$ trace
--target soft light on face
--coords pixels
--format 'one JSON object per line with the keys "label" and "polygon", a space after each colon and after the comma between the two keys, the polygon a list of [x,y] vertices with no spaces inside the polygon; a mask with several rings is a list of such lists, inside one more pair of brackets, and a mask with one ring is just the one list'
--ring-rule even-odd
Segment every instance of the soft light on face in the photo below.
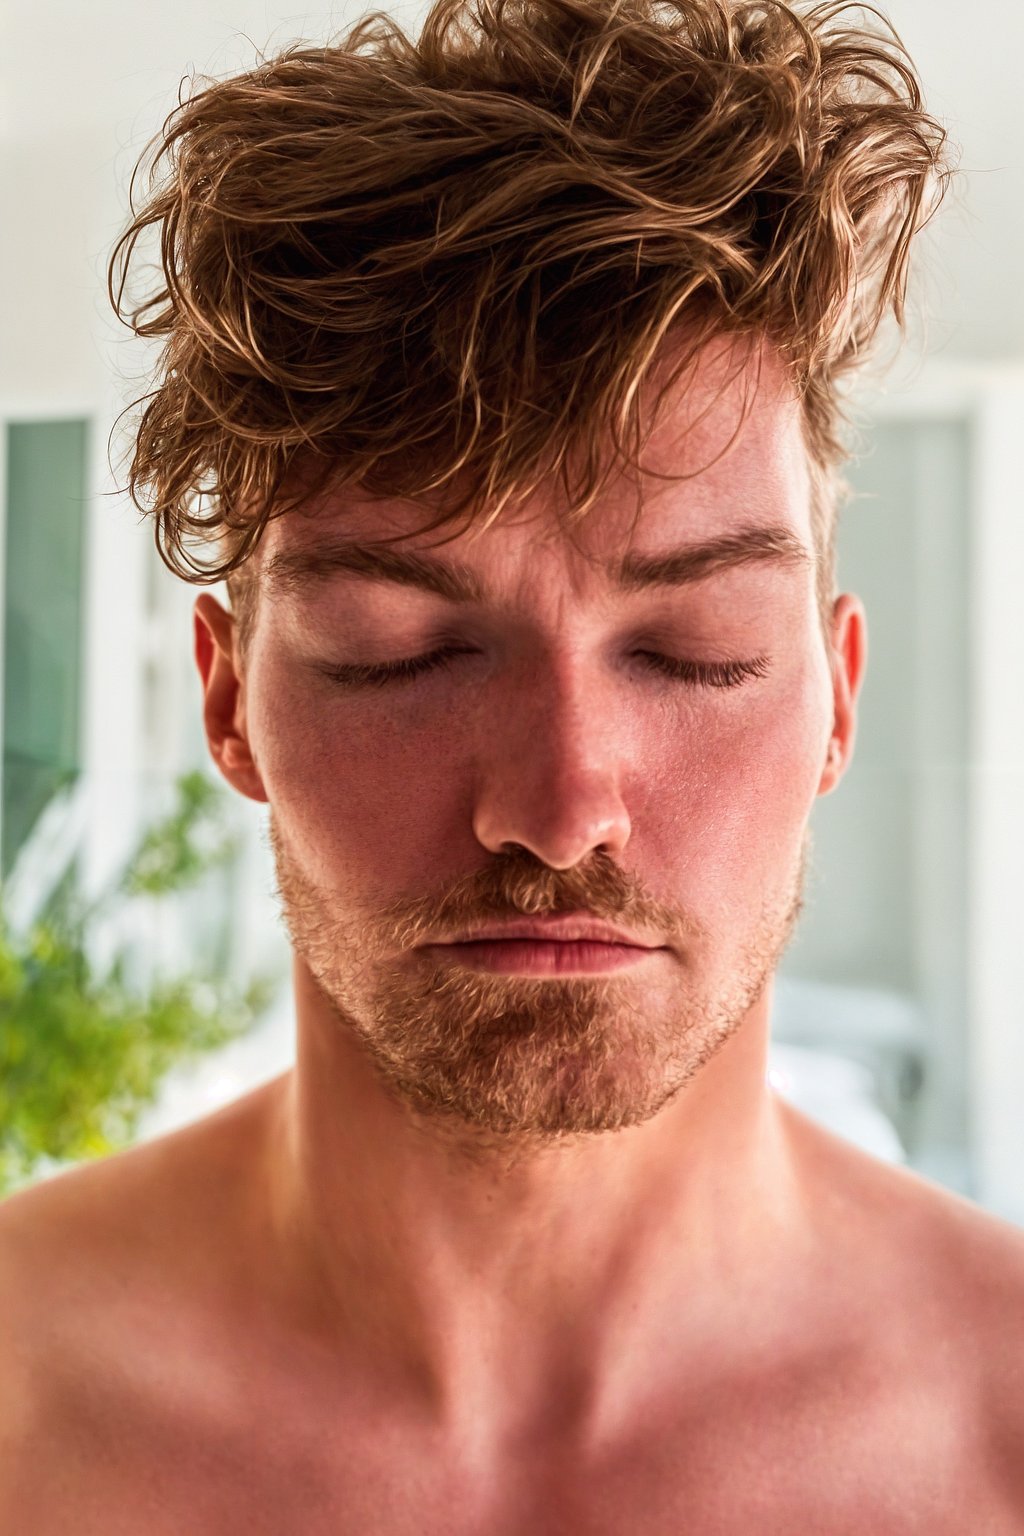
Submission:
{"label": "soft light on face", "polygon": [[[816,608],[807,469],[797,406],[766,367],[751,411],[728,450],[746,377],[723,391],[710,359],[650,445],[645,469],[704,469],[677,483],[652,478],[634,530],[635,489],[624,479],[589,516],[573,541],[556,531],[551,504],[538,497],[523,515],[436,548],[415,531],[423,515],[402,503],[326,501],[314,518],[281,518],[270,524],[261,560],[264,584],[245,674],[245,710],[250,743],[268,801],[280,890],[293,943],[339,1023],[356,1034],[390,1088],[415,1109],[507,1135],[547,1136],[640,1123],[658,1112],[742,1023],[775,967],[799,913],[809,813],[819,786],[832,720],[832,684]],[[531,977],[473,971],[422,947],[488,920],[579,911],[644,934],[657,948],[639,964],[605,976]],[[463,599],[342,570],[317,577],[304,570],[312,551],[401,531],[410,535],[399,548],[469,571],[479,594]],[[627,555],[638,560],[684,549],[687,579],[617,588],[611,574]],[[424,669],[382,679],[373,669],[427,657]],[[738,560],[741,539],[755,529],[763,534]]]}

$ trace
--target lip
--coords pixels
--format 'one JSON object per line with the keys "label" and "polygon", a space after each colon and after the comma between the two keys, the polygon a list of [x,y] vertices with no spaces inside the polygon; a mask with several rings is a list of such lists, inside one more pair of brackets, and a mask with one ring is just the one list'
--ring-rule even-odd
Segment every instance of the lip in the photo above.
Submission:
{"label": "lip", "polygon": [[472,928],[448,940],[435,940],[434,943],[502,942],[515,939],[554,942],[588,941],[604,944],[626,945],[632,948],[657,949],[665,946],[653,944],[641,937],[597,920],[584,918],[570,914],[534,919],[518,920]]}
{"label": "lip", "polygon": [[553,940],[548,936],[543,938],[481,939],[425,947],[421,952],[448,963],[453,962],[470,969],[498,974],[543,977],[561,977],[604,974],[635,966],[662,952],[661,948],[598,940]]}

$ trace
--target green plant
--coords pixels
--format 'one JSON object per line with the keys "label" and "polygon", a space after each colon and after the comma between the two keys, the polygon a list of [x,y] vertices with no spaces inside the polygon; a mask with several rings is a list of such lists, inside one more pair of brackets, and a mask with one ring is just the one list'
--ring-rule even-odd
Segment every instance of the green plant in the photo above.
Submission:
{"label": "green plant", "polygon": [[4,912],[0,911],[0,1196],[31,1179],[43,1163],[103,1156],[132,1142],[142,1110],[153,1102],[166,1071],[246,1033],[272,1000],[278,985],[277,977],[259,976],[240,994],[212,977],[153,977],[141,986],[128,982],[130,946],[119,948],[110,962],[100,967],[92,957],[91,937],[98,923],[115,917],[128,901],[161,901],[193,886],[207,871],[233,857],[236,841],[224,831],[222,793],[197,771],[177,780],[177,805],[171,814],[146,831],[119,877],[91,903],[82,901],[73,868],[62,880],[23,934],[13,932]]}

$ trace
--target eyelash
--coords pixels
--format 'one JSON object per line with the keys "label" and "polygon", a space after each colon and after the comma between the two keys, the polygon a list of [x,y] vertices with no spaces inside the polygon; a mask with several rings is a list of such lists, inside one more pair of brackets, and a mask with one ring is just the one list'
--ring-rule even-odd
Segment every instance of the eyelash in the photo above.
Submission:
{"label": "eyelash", "polygon": [[[750,677],[763,677],[767,671],[767,657],[757,657],[750,661],[698,662],[671,658],[655,653],[641,651],[634,653],[645,660],[651,670],[676,681],[702,687],[726,688],[739,686]],[[473,653],[463,647],[442,647],[430,653],[388,664],[339,666],[330,668],[328,673],[335,681],[348,686],[379,686],[410,681],[417,675],[449,667],[455,657]]]}

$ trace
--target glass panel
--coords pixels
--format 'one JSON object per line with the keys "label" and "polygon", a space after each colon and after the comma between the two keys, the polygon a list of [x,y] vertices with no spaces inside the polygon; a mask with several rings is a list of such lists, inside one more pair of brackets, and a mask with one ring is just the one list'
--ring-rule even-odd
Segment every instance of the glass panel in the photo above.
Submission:
{"label": "glass panel", "polygon": [[2,830],[2,873],[5,878],[32,827],[55,791],[77,774],[80,764],[80,691],[82,623],[82,571],[86,473],[87,422],[69,421],[7,424],[7,447]]}
{"label": "glass panel", "polygon": [[840,516],[838,587],[862,597],[868,618],[869,662],[860,704],[856,751],[848,775],[834,793],[817,801],[812,817],[813,854],[801,924],[780,969],[773,1025],[780,1040],[846,1052],[875,1068],[882,1100],[898,1128],[912,1164],[955,1187],[969,1187],[967,1102],[967,905],[969,713],[969,485],[971,442],[966,422],[942,419],[878,422],[871,430],[871,450],[852,469],[855,496]]}

